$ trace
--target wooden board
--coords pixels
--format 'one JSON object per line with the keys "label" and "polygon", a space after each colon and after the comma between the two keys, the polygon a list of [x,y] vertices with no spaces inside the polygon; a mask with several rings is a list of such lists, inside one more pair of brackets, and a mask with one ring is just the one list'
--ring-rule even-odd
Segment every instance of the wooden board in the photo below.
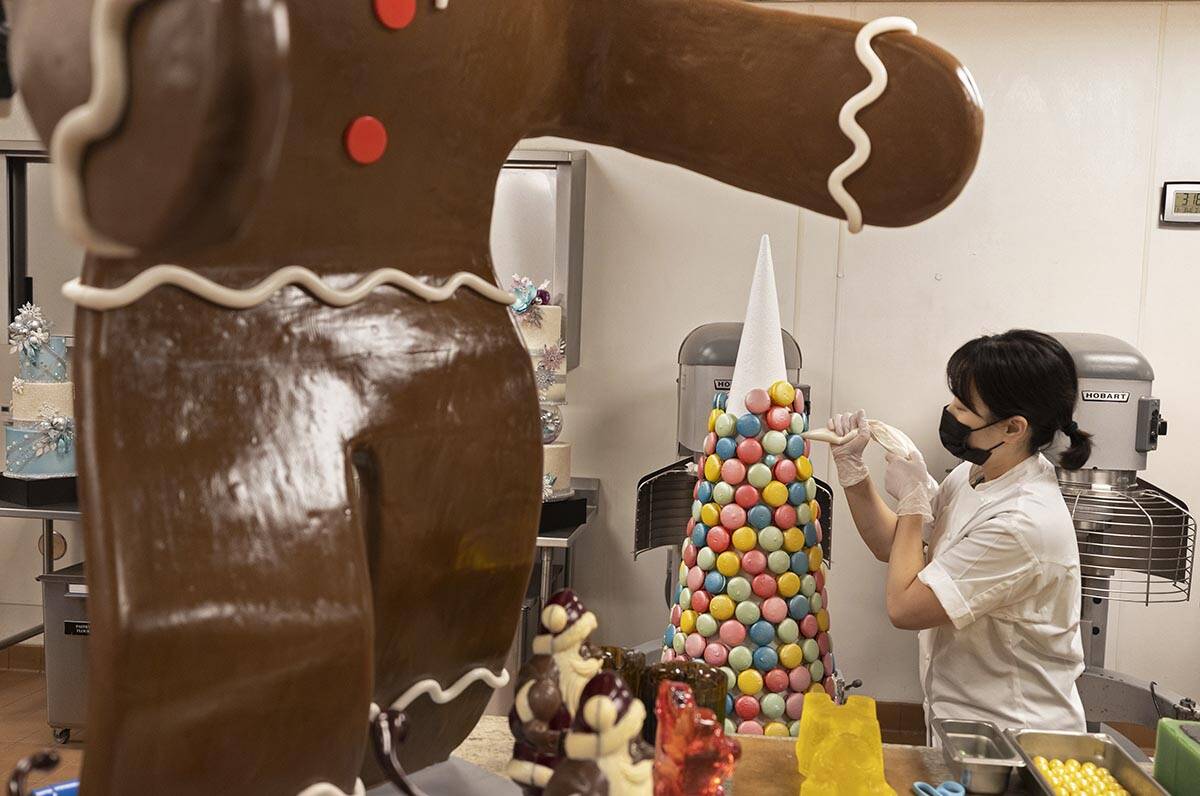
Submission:
{"label": "wooden board", "polygon": [[[735,772],[732,794],[760,794],[767,796],[778,794],[798,795],[804,778],[797,772],[794,740],[749,736],[738,736],[744,752]],[[944,763],[941,751],[933,748],[884,744],[885,774],[889,783],[901,796],[912,792],[912,784],[918,780],[937,785],[951,778],[951,773]],[[1027,793],[1016,776],[1010,779],[1008,794]]]}

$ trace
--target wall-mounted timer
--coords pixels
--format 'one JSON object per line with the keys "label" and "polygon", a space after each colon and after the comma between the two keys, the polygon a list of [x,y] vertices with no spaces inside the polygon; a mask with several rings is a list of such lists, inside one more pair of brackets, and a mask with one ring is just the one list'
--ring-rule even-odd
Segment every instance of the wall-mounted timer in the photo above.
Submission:
{"label": "wall-mounted timer", "polygon": [[1167,223],[1188,224],[1200,224],[1200,182],[1168,182],[1163,184],[1160,208],[1160,220]]}

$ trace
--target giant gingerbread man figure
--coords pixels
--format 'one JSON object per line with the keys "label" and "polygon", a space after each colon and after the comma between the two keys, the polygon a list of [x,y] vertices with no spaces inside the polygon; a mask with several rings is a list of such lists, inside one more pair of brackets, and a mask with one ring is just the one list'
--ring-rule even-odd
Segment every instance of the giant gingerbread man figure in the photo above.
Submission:
{"label": "giant gingerbread man figure", "polygon": [[[80,473],[93,627],[84,792],[90,796],[160,793],[191,796],[349,792],[381,777],[366,751],[368,715],[428,679],[448,688],[475,668],[501,672],[531,565],[540,500],[540,450],[535,391],[527,359],[504,304],[469,289],[437,302],[386,285],[341,308],[291,286],[246,309],[223,308],[176,287],[161,287],[120,309],[80,309],[76,324]],[[98,41],[126,52],[118,76],[128,84],[115,124],[96,131],[79,154],[80,208],[99,240],[82,274],[84,285],[114,288],[153,266],[173,262],[227,287],[252,286],[282,266],[301,265],[341,288],[380,268],[399,268],[434,286],[462,271],[493,281],[487,241],[495,180],[508,152],[523,136],[553,134],[616,146],[840,218],[825,179],[853,148],[836,123],[841,105],[869,81],[853,45],[860,23],[792,14],[725,0],[15,0],[14,60],[19,89],[43,139],[95,92]],[[910,33],[887,33],[873,43],[890,76],[886,92],[858,116],[874,145],[869,162],[845,182],[869,225],[905,226],[934,215],[956,197],[974,168],[983,121],[971,80],[948,53]],[[443,705],[421,695],[405,707],[407,731],[398,754],[411,769],[442,759],[470,731],[491,692],[480,680]],[[124,4],[128,21],[98,31],[96,8]]]}

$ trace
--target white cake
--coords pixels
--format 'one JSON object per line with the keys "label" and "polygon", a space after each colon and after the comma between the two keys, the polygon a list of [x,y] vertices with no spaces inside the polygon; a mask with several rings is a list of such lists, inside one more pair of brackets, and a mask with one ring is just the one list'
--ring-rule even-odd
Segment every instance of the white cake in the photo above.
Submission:
{"label": "white cake", "polygon": [[[535,305],[536,309],[532,308],[523,315],[518,315],[518,325],[533,364],[539,393],[539,401],[549,403],[566,403],[566,361],[562,336],[562,308],[554,305]],[[540,325],[533,319],[540,314]]]}
{"label": "white cake", "polygon": [[530,303],[520,311],[514,311],[518,328],[530,356],[542,411],[542,429],[544,448],[543,475],[543,498],[561,497],[569,494],[571,489],[571,444],[556,441],[562,425],[557,406],[566,402],[566,364],[565,347],[562,335],[563,322],[562,307],[550,304]]}
{"label": "white cake", "polygon": [[26,304],[9,327],[9,342],[18,356],[18,375],[12,381],[11,420],[5,425],[5,476],[22,480],[35,480],[75,476],[73,399],[74,387],[70,379],[67,337],[50,334],[52,325],[35,305]]}
{"label": "white cake", "polygon": [[[553,480],[550,483],[551,496],[564,494],[569,491],[571,479],[571,443],[555,442],[544,446],[544,458],[543,467],[544,479],[552,476]],[[559,485],[565,485],[561,489]]]}

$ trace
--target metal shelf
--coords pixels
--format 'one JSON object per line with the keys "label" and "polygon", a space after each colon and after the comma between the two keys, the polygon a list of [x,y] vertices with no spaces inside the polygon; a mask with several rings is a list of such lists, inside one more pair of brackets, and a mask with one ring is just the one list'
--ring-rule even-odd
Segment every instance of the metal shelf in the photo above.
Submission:
{"label": "metal shelf", "polygon": [[[42,575],[52,574],[54,570],[53,545],[54,530],[53,523],[57,521],[81,521],[81,513],[77,504],[67,504],[33,507],[0,501],[0,517],[19,519],[34,519],[42,521],[43,552]],[[0,651],[42,634],[44,628],[41,624],[29,627],[14,634],[0,639]]]}

